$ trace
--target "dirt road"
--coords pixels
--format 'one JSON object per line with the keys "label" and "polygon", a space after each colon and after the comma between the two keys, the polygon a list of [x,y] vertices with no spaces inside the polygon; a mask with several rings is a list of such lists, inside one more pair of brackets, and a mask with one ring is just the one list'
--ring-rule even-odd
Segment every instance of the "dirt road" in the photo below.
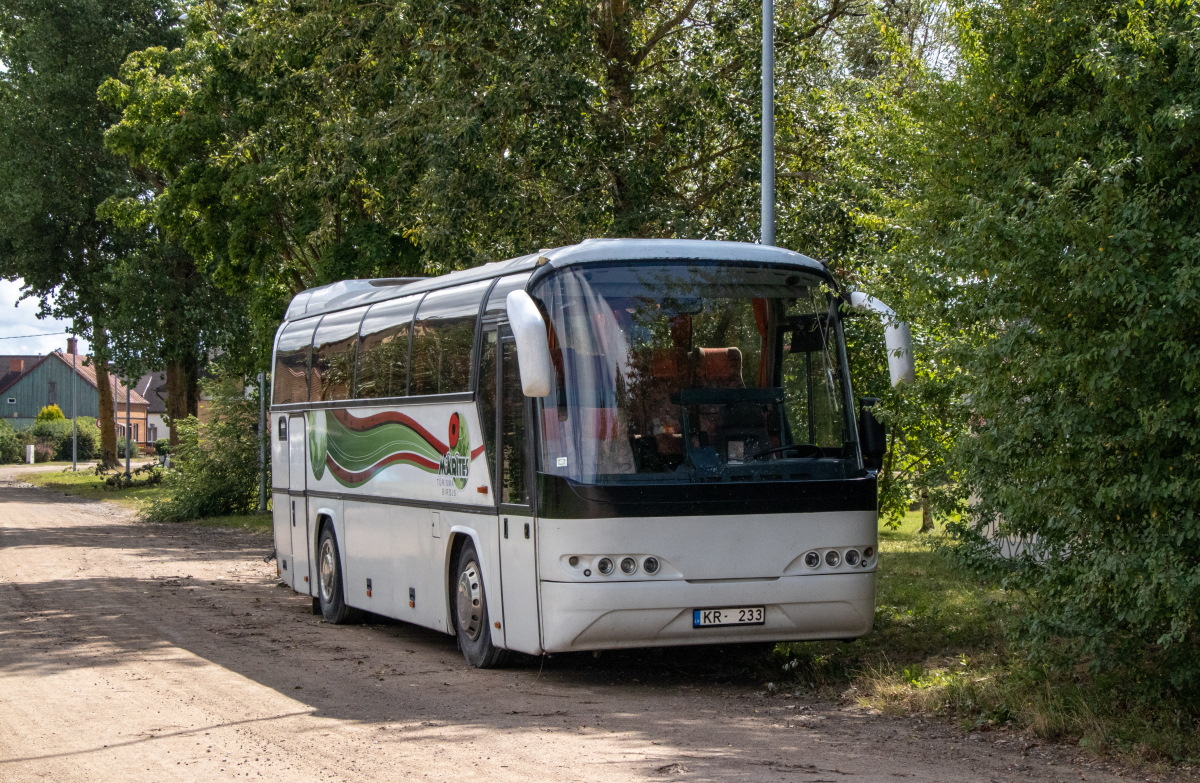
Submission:
{"label": "dirt road", "polygon": [[335,627],[310,614],[310,600],[277,585],[274,566],[263,562],[270,538],[238,531],[139,524],[124,510],[20,485],[18,469],[0,470],[0,781],[209,781],[243,779],[310,781],[677,781],[1110,781],[1142,779],[1083,762],[1064,749],[1033,747],[1014,735],[966,735],[948,726],[872,715],[856,708],[764,692],[760,686],[736,684],[736,667],[702,666],[706,653],[672,651],[618,656],[560,656],[499,671],[469,670],[450,637],[399,624]]}

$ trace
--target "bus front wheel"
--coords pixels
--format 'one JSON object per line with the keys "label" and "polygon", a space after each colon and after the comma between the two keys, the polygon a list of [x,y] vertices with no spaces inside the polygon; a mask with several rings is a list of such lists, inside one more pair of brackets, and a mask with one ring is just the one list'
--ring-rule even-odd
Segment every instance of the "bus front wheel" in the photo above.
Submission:
{"label": "bus front wheel", "polygon": [[343,624],[353,621],[358,615],[357,611],[346,605],[344,598],[344,589],[341,571],[339,550],[332,525],[327,524],[322,530],[318,545],[317,570],[318,591],[317,602],[324,619],[331,624]]}
{"label": "bus front wheel", "polygon": [[463,546],[458,556],[454,595],[451,603],[455,610],[454,625],[459,647],[468,663],[477,668],[494,668],[504,665],[508,658],[508,651],[496,647],[491,640],[489,616],[481,569],[473,541],[468,540]]}

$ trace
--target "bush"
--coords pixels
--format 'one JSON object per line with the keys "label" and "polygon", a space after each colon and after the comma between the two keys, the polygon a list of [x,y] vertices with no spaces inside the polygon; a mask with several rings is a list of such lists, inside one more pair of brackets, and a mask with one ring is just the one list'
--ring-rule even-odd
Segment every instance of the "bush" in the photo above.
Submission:
{"label": "bush", "polygon": [[172,455],[172,468],[163,484],[171,490],[167,499],[154,502],[145,515],[149,521],[171,522],[250,512],[257,507],[259,487],[259,436],[257,432],[257,398],[246,399],[234,383],[226,381],[206,385],[206,391],[214,398],[209,409],[211,420],[203,424],[193,416],[177,422],[178,443]]}
{"label": "bush", "polygon": [[22,462],[24,458],[24,445],[21,437],[8,422],[0,420],[0,464]]}
{"label": "bush", "polygon": [[[72,456],[72,421],[68,419],[46,419],[36,421],[27,432],[36,447],[38,461],[60,460],[70,460]],[[77,420],[77,460],[89,460],[98,457],[100,452],[100,433],[93,418],[80,416]],[[40,457],[43,452],[46,456],[44,460]]]}
{"label": "bush", "polygon": [[139,456],[140,452],[139,445],[127,438],[117,440],[117,452],[118,458],[123,459],[128,455],[131,459]]}
{"label": "bush", "polygon": [[167,456],[170,452],[170,443],[168,438],[161,438],[156,440],[154,444],[155,453],[159,456]]}
{"label": "bush", "polygon": [[62,420],[66,418],[60,407],[56,404],[52,404],[43,407],[36,416],[35,421],[39,422],[50,421],[55,421]]}

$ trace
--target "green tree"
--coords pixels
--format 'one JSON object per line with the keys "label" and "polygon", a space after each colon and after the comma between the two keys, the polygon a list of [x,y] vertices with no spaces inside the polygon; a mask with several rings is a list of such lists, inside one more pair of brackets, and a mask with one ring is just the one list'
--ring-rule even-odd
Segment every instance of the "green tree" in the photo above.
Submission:
{"label": "green tree", "polygon": [[[286,298],[302,288],[351,277],[436,273],[591,236],[682,236],[753,240],[757,234],[759,120],[758,5],[746,2],[647,4],[612,1],[592,7],[569,3],[340,2],[325,3],[260,2],[237,6],[200,5],[190,10],[185,45],[136,53],[104,91],[105,99],[124,110],[122,122],[108,133],[110,146],[160,177],[164,186],[126,206],[144,212],[193,255],[209,277],[235,292],[253,283],[254,342],[266,346]],[[850,121],[854,106],[830,88],[839,80],[838,46],[830,30],[870,6],[863,3],[781,3],[779,10],[781,153],[781,241],[829,257],[843,257],[861,237],[847,206],[861,195],[863,182],[846,179],[845,142],[863,131]]]}
{"label": "green tree", "polygon": [[258,470],[260,435],[257,431],[258,406],[257,397],[249,398],[239,392],[242,385],[225,380],[207,387],[212,397],[208,420],[203,424],[194,416],[177,423],[180,432],[179,445],[172,450],[172,468],[164,482],[169,491],[168,499],[156,501],[145,514],[151,521],[176,522],[207,517],[250,512],[256,508],[259,493]]}
{"label": "green tree", "polygon": [[1087,2],[1083,0],[1006,1],[968,5],[959,12],[961,63],[953,78],[930,84],[913,150],[925,150],[913,169],[922,195],[904,215],[912,231],[909,283],[940,304],[947,329],[960,337],[944,344],[945,357],[960,369],[974,430],[959,442],[967,489],[978,498],[977,518],[1035,540],[1041,557],[1014,572],[1012,584],[1029,592],[1026,638],[1042,653],[1058,649],[1120,673],[1125,683],[1192,700],[1200,693],[1200,464],[1194,459],[1200,440],[1195,394],[1200,381],[1199,214],[1200,118],[1194,107],[1200,90],[1200,28],[1196,2]]}
{"label": "green tree", "polygon": [[129,52],[173,40],[174,13],[161,3],[143,0],[2,0],[0,11],[0,174],[5,184],[2,202],[5,219],[0,222],[0,276],[24,279],[24,294],[41,300],[44,313],[73,319],[76,333],[89,338],[94,351],[105,461],[115,462],[115,433],[109,369],[109,329],[105,318],[113,296],[109,285],[111,262],[121,254],[128,240],[108,221],[96,217],[98,204],[128,182],[128,164],[104,150],[102,133],[116,117],[96,101],[96,90],[118,67]]}

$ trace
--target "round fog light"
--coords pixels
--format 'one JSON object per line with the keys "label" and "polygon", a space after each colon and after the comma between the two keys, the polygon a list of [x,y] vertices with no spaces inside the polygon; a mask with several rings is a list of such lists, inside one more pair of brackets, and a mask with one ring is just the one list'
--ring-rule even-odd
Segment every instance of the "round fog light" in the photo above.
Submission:
{"label": "round fog light", "polygon": [[845,554],[845,562],[850,566],[857,566],[859,562],[860,558],[859,552],[854,549],[850,549]]}
{"label": "round fog light", "polygon": [[817,552],[811,551],[804,556],[804,563],[810,568],[817,568],[820,564],[821,560],[820,556]]}
{"label": "round fog light", "polygon": [[608,575],[612,573],[614,569],[614,563],[609,557],[602,557],[597,563],[597,570],[604,575]]}
{"label": "round fog light", "polygon": [[569,556],[568,562],[571,567],[576,567],[579,563],[579,556]]}
{"label": "round fog light", "polygon": [[631,557],[625,557],[620,562],[620,568],[623,574],[627,575],[631,575],[637,571],[637,563],[635,559]]}
{"label": "round fog light", "polygon": [[660,567],[660,563],[658,559],[652,556],[646,558],[643,562],[643,569],[648,574],[653,574],[657,573]]}
{"label": "round fog light", "polygon": [[868,559],[872,557],[874,553],[873,547],[869,546],[863,550],[863,557]]}
{"label": "round fog light", "polygon": [[831,550],[825,554],[825,563],[830,567],[837,567],[841,561],[841,557],[837,551]]}

